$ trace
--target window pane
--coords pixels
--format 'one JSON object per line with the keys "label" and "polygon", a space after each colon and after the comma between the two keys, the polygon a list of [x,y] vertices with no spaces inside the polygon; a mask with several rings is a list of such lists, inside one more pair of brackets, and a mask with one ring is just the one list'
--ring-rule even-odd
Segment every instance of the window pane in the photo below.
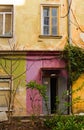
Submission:
{"label": "window pane", "polygon": [[44,17],[44,25],[49,25],[49,17]]}
{"label": "window pane", "polygon": [[6,82],[2,81],[4,82],[0,81],[0,89],[3,88],[3,89],[6,88],[10,88],[9,83],[9,82],[4,81]]}
{"label": "window pane", "polygon": [[46,35],[55,35],[55,37],[58,33],[58,29],[57,31],[58,27],[58,16],[57,18],[58,8],[56,7],[52,7],[48,6],[50,7],[46,6],[48,7],[43,7],[43,34]]}
{"label": "window pane", "polygon": [[57,35],[57,28],[58,27],[54,26],[52,28],[52,35]]}
{"label": "window pane", "polygon": [[43,10],[43,14],[44,18],[45,16],[49,16],[49,8],[48,7],[44,7]]}
{"label": "window pane", "polygon": [[4,15],[0,14],[0,35],[2,35],[3,31],[3,16]]}
{"label": "window pane", "polygon": [[0,5],[0,12],[11,12],[13,8],[13,6],[11,5],[6,6],[8,5]]}
{"label": "window pane", "polygon": [[44,26],[43,29],[43,33],[44,35],[48,35],[49,33],[49,26]]}
{"label": "window pane", "polygon": [[[0,14],[1,12],[0,17],[0,36],[12,36],[12,23],[13,21],[12,20],[13,16],[12,18],[13,6],[11,5],[0,5]],[[1,15],[2,15],[2,16],[1,17]]]}
{"label": "window pane", "polygon": [[57,19],[58,18],[54,17],[52,19],[52,26],[56,26],[57,24]]}
{"label": "window pane", "polygon": [[57,16],[57,8],[52,8],[52,16]]}
{"label": "window pane", "polygon": [[6,16],[5,19],[5,35],[9,35],[8,36],[12,34],[12,16],[13,15],[9,14],[4,15]]}
{"label": "window pane", "polygon": [[0,103],[0,107],[8,107],[9,101],[9,93],[10,95],[9,91],[0,91],[0,100],[1,98]]}

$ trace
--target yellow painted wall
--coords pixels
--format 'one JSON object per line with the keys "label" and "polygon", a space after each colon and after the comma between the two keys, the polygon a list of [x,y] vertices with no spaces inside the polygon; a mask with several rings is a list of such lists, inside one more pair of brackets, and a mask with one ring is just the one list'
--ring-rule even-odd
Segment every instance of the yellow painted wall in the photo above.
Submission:
{"label": "yellow painted wall", "polygon": [[82,75],[81,75],[79,79],[75,82],[72,88],[72,101],[73,105],[72,108],[72,112],[76,114],[83,113],[84,113],[84,74]]}
{"label": "yellow painted wall", "polygon": [[[61,17],[63,16],[67,13],[67,9],[66,0],[32,0],[30,3],[30,0],[25,0],[23,4],[24,5],[15,5],[14,8],[14,34],[13,38],[7,38],[1,39],[0,37],[0,49],[6,50],[4,49],[10,49],[14,47],[14,49],[19,50],[58,50],[63,49],[65,44],[66,44],[67,34],[67,17],[63,18]],[[42,3],[47,4],[58,4],[59,6],[59,35],[63,37],[61,39],[57,38],[39,38],[39,35],[41,35],[41,4],[44,4]]]}
{"label": "yellow painted wall", "polygon": [[[13,49],[18,50],[62,50],[67,42],[67,17],[62,17],[67,15],[67,0],[28,0],[24,0],[21,5],[18,4],[14,5],[14,21],[13,25],[14,27],[13,38],[0,38],[0,50],[9,50]],[[60,36],[62,36],[62,38],[61,39],[55,38],[56,39],[50,38],[39,38],[39,35],[41,35],[41,4],[44,4],[42,3],[54,4],[59,4],[60,9],[59,10],[59,28]],[[73,44],[75,44],[83,48],[84,47],[84,43],[80,36],[81,30],[84,34],[84,0],[72,0],[70,15],[70,24],[71,30],[70,28],[71,34],[71,43],[73,40]],[[75,113],[84,111],[83,109],[84,107],[84,103],[82,102],[81,104],[79,103],[74,104],[72,109],[73,109],[74,114]],[[80,77],[77,82],[76,82],[72,88],[78,88],[82,83],[84,78]],[[83,89],[72,95],[73,99],[74,98],[79,95],[80,96],[81,94],[81,98],[84,99],[83,92],[84,89],[82,88]],[[19,94],[20,96],[18,97],[20,101],[21,94],[23,90],[21,90]],[[76,20],[73,15],[74,13]],[[0,72],[2,71],[0,68]],[[21,110],[20,113],[22,110],[21,108]],[[72,13],[73,11],[73,14]],[[4,71],[3,72],[4,74]]]}
{"label": "yellow painted wall", "polygon": [[[83,40],[80,36],[81,32],[82,33],[84,34],[84,1],[82,0],[78,1],[80,0],[73,0],[71,5],[70,16],[71,21],[70,23],[71,39],[71,43],[73,43],[73,44],[78,46],[79,47],[84,48],[84,37],[83,35]],[[82,75],[74,84],[72,87],[72,93],[73,91],[72,97],[72,101],[73,105],[72,108],[72,112],[76,114],[80,113],[84,113],[84,75]],[[77,102],[77,98],[81,98],[78,100]],[[75,100],[75,104],[74,102]]]}
{"label": "yellow painted wall", "polygon": [[[14,19],[13,28],[14,26],[13,38],[0,38],[0,50],[12,50],[10,49],[14,47],[14,49],[18,50],[47,50],[58,50],[63,49],[66,42],[67,36],[67,17],[62,18],[63,15],[64,17],[67,13],[67,0],[32,0],[30,3],[30,0],[21,0],[21,3],[16,2],[16,0],[15,0],[14,9]],[[57,39],[49,38],[51,39],[45,38],[47,39],[39,38],[39,36],[41,33],[41,7],[40,5],[44,3],[53,4],[58,4],[60,5],[59,22],[59,28],[60,34],[62,37],[61,39]],[[71,36],[71,43],[73,40],[73,44],[75,44],[79,46],[84,48],[84,42],[80,37],[80,33],[83,32],[84,34],[84,0],[73,0],[71,4],[70,19],[70,24],[71,30],[70,28],[71,33],[70,38]],[[13,3],[9,0],[9,2],[3,1],[3,2],[0,0],[0,4],[9,4]],[[75,19],[74,17],[75,15]]]}
{"label": "yellow painted wall", "polygon": [[[71,36],[72,40],[71,40],[73,44],[78,46],[84,48],[84,0],[74,0],[72,1],[71,10],[71,14],[70,12],[71,16],[70,14],[71,18],[71,24],[70,22],[71,26]],[[83,33],[83,41],[82,38],[80,36],[80,33]]]}

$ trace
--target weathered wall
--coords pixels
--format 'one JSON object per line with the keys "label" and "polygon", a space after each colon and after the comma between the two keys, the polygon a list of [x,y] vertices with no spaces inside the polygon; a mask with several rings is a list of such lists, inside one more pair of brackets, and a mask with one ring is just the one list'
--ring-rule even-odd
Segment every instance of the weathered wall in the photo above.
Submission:
{"label": "weathered wall", "polygon": [[[23,3],[14,4],[14,22],[13,26],[14,26],[13,38],[0,38],[0,50],[62,50],[64,47],[67,41],[67,28],[68,30],[67,23],[67,0],[31,0],[31,3],[30,0],[21,0],[22,2]],[[57,38],[39,38],[39,36],[41,33],[41,4],[44,4],[42,3],[55,4],[59,4],[59,28],[60,36],[62,36],[63,37],[59,39]],[[83,48],[84,47],[84,43],[82,39],[80,37],[80,33],[83,32],[84,34],[84,1],[82,0],[73,0],[71,4],[70,19],[70,25],[71,29],[70,30],[71,34],[70,35],[71,39],[71,43],[78,45],[78,46]],[[23,75],[18,81],[18,78],[14,80],[15,88],[19,83],[19,88],[21,88],[16,91],[17,97],[15,100],[15,113],[16,111],[20,114],[24,112],[22,111],[26,112],[25,104],[26,104],[25,96],[26,94],[24,86]],[[34,65],[36,65],[37,69],[32,65],[32,62],[27,64],[27,69],[29,65],[30,66],[35,70],[36,69],[34,76],[31,72],[32,68],[28,71],[27,72],[27,80],[35,79],[39,80],[38,78],[39,76],[36,71],[38,71],[40,66],[41,68],[42,66],[41,62],[40,61],[38,66],[35,62]],[[15,76],[22,73],[25,69],[26,63],[22,61],[20,64],[21,67],[14,71],[14,76]],[[80,108],[81,104],[77,104],[77,105],[73,107],[73,112],[80,111]],[[80,83],[83,82],[82,78],[78,78],[80,79],[76,82],[78,83],[74,85],[73,88],[76,87],[80,86]],[[0,4],[9,4],[11,3],[12,5],[12,1],[10,0],[10,2],[6,1],[5,2],[0,0]],[[4,70],[2,69],[0,69],[1,74],[5,74]],[[82,113],[82,108],[84,107],[84,103],[82,101],[82,106],[81,111]],[[17,101],[20,101],[24,103],[23,105],[19,102]],[[81,92],[78,92],[78,95],[81,95]],[[31,78],[29,77],[28,76],[29,75],[31,75]],[[82,93],[82,99],[84,98]],[[47,65],[48,67],[49,63],[49,61]],[[7,63],[9,66],[8,60]],[[53,67],[53,63],[52,61],[52,65]],[[46,63],[44,63],[45,65],[46,67]],[[4,62],[3,66],[5,64]],[[57,65],[57,60],[56,63]],[[25,73],[24,76],[25,78]]]}
{"label": "weathered wall", "polygon": [[[24,56],[25,57],[22,56],[18,57],[17,58],[17,63],[15,60],[14,63],[16,62],[17,65],[15,71],[13,73],[14,78],[13,83],[14,84],[13,86],[14,90],[15,88],[16,94],[14,98],[14,116],[15,114],[18,115],[26,115],[26,79],[25,81],[26,77],[26,61],[24,60],[22,60],[26,57]],[[19,59],[20,57],[20,61]]]}
{"label": "weathered wall", "polygon": [[[40,69],[45,68],[56,69],[56,68],[60,70],[60,73],[59,75],[66,77],[67,77],[67,74],[65,69],[62,69],[61,71],[61,68],[65,68],[65,64],[66,65],[64,61],[60,59],[55,57],[56,56],[27,56],[28,59],[31,59],[27,61],[27,65],[26,80],[28,82],[32,81],[36,81],[38,83],[42,84],[42,70]],[[38,93],[36,90],[27,89],[26,100],[27,111],[27,115],[34,114],[43,114],[43,103],[42,98]]]}
{"label": "weathered wall", "polygon": [[25,78],[26,80],[26,74],[25,70],[26,68],[26,64],[25,60],[21,60],[24,58],[20,56],[10,56],[6,57],[6,55],[4,58],[0,59],[0,76],[2,76],[6,77],[7,75],[10,76],[12,75],[12,90],[13,90],[12,92],[13,96],[12,105],[14,105],[13,108],[14,106],[13,110],[13,114],[17,114],[18,112],[18,115],[25,115],[26,111],[26,89],[25,87],[26,83]]}
{"label": "weathered wall", "polygon": [[[5,38],[0,39],[0,49],[6,50],[7,49],[11,50],[11,48],[18,50],[18,49],[21,50],[58,50],[63,49],[65,44],[66,44],[67,34],[67,17],[63,18],[61,17],[63,16],[67,13],[67,9],[66,0],[37,0],[32,0],[30,3],[30,0],[25,0],[23,3],[23,5],[15,5],[14,8],[14,30],[13,34],[14,34],[13,38]],[[39,35],[41,35],[41,4],[43,4],[44,3],[48,4],[47,3],[52,5],[53,4],[58,4],[59,6],[59,35],[63,37],[61,38],[39,38]],[[9,42],[11,43],[9,47]]]}
{"label": "weathered wall", "polygon": [[72,112],[76,114],[84,113],[84,74],[82,75],[81,75],[79,79],[75,82],[72,88],[72,101],[73,105],[72,108]]}
{"label": "weathered wall", "polygon": [[[84,1],[82,0],[78,1],[80,0],[73,0],[71,5],[70,18],[71,16],[70,20],[71,18],[70,25],[71,29],[70,27],[71,33],[71,43],[73,43],[73,44],[78,46],[84,48],[84,16],[83,18],[84,14]],[[82,38],[83,37],[82,39],[80,35],[81,35],[82,32],[83,34]]]}
{"label": "weathered wall", "polygon": [[[79,47],[84,48],[84,16],[83,18],[84,14],[84,1],[82,0],[78,1],[80,0],[73,0],[71,5],[70,18],[71,19],[70,23],[71,39],[71,43],[73,43],[73,44],[78,46]],[[74,84],[72,88],[72,93],[73,93],[72,96],[72,103],[74,104],[72,108],[72,112],[76,114],[79,113],[84,113],[84,75],[82,75]],[[81,33],[83,34],[81,38]],[[80,98],[78,101],[77,98]],[[73,90],[74,90],[76,91],[73,92]]]}

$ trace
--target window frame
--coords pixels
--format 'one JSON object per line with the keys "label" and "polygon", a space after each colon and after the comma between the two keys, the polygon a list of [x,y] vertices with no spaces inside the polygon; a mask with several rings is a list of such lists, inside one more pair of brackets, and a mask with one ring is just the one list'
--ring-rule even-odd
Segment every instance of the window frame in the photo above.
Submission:
{"label": "window frame", "polygon": [[[1,106],[1,103],[0,106],[0,111],[8,111],[9,110],[10,96],[11,96],[10,93],[12,88],[11,87],[11,77],[7,77],[5,76],[3,77],[4,76],[0,77],[0,83],[8,83],[8,86],[6,87],[1,87],[0,85],[0,92],[8,92],[9,91],[8,104],[9,105],[5,104],[8,106]],[[1,93],[0,96],[3,96]],[[7,100],[7,99],[6,98],[6,100]],[[11,105],[11,104],[10,103],[10,105]]]}
{"label": "window frame", "polygon": [[[45,38],[45,37],[50,37],[51,38],[51,37],[54,37],[54,38],[61,38],[60,33],[59,33],[59,13],[61,12],[59,10],[60,10],[60,5],[59,4],[41,4],[41,35],[38,37]],[[50,33],[46,35],[43,33],[43,19],[44,19],[44,16],[43,16],[43,9],[44,9],[44,7],[48,7],[50,10],[51,8],[56,8],[57,9],[57,34],[56,35],[53,35]],[[50,21],[51,21],[51,17],[52,15],[50,16]],[[50,27],[50,30],[51,30],[51,27]],[[52,26],[50,25],[50,26]],[[50,23],[51,24],[51,23]]]}
{"label": "window frame", "polygon": [[[9,38],[13,37],[13,24],[14,14],[13,16],[14,12],[14,5],[0,5],[1,9],[4,8],[6,10],[8,11],[5,11],[0,11],[0,15],[2,15],[2,34],[0,34],[0,39],[1,37],[4,38]],[[10,19],[11,23],[10,27],[11,29],[10,34],[8,31],[6,35],[5,29],[6,31],[6,24],[5,26],[6,20],[6,15],[9,15],[10,13],[11,18]],[[7,10],[10,9],[12,11],[9,11]]]}

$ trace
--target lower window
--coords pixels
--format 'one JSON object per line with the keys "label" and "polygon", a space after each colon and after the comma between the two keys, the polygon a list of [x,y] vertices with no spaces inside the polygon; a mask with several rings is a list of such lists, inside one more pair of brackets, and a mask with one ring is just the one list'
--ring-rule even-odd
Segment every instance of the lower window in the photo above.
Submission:
{"label": "lower window", "polygon": [[0,111],[8,111],[9,105],[9,101],[11,97],[10,96],[10,85],[11,81],[10,78],[4,77],[0,77]]}

